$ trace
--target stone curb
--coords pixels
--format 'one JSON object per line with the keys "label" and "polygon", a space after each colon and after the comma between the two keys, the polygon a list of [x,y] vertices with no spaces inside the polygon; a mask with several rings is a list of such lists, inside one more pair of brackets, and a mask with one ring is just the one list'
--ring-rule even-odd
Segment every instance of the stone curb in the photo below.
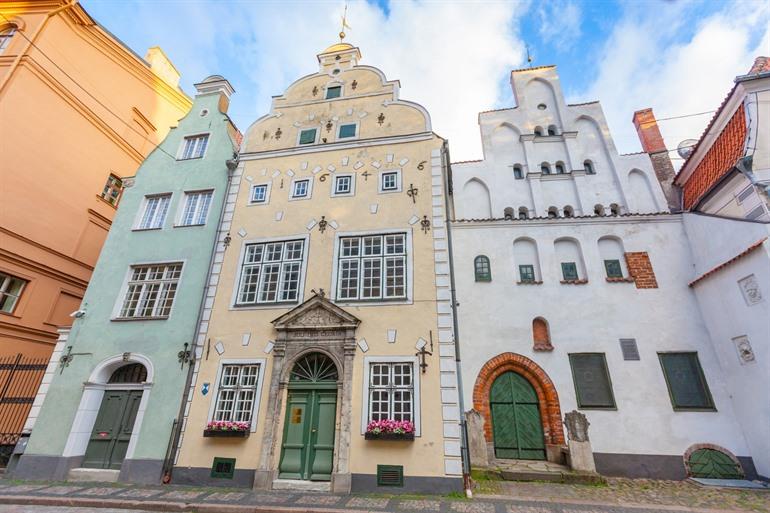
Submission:
{"label": "stone curb", "polygon": [[237,505],[216,503],[152,501],[126,500],[68,497],[0,495],[0,504],[83,507],[100,508],[109,508],[133,510],[144,510],[164,512],[184,512],[195,511],[195,513],[383,513],[364,510],[323,508],[274,506],[270,505]]}
{"label": "stone curb", "polygon": [[514,500],[524,502],[534,502],[558,505],[578,505],[636,509],[640,509],[691,513],[695,512],[702,513],[750,513],[754,510],[729,510],[722,508],[717,509],[713,508],[695,507],[676,505],[667,505],[624,502],[601,502],[582,499],[562,498],[547,498],[540,496],[516,496],[515,499],[510,496],[486,494],[478,498],[484,499],[503,500]]}

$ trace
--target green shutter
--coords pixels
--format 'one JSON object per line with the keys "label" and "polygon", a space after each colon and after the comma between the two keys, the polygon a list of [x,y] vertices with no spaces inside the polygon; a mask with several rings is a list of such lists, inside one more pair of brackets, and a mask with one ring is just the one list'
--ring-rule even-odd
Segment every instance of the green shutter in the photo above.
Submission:
{"label": "green shutter", "polygon": [[311,144],[315,142],[316,134],[316,129],[315,128],[311,129],[302,130],[300,136],[299,144]]}
{"label": "green shutter", "polygon": [[609,374],[604,353],[569,354],[578,405],[579,408],[612,409],[616,407]]}
{"label": "green shutter", "polygon": [[697,352],[683,352],[681,353],[659,353],[659,357],[674,410],[715,410],[714,404],[698,359]]}

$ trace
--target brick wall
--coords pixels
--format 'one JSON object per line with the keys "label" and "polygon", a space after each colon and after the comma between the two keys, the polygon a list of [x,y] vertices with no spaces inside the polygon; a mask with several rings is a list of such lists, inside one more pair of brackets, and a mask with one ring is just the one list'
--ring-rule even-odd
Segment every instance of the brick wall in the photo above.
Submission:
{"label": "brick wall", "polygon": [[690,209],[726,174],[732,169],[738,160],[743,154],[747,131],[744,105],[740,104],[731,118],[694,171],[683,185],[683,205],[685,209]]}
{"label": "brick wall", "polygon": [[658,288],[658,286],[652,265],[647,252],[626,252],[625,259],[629,273],[634,280],[636,287],[640,289],[645,288]]}

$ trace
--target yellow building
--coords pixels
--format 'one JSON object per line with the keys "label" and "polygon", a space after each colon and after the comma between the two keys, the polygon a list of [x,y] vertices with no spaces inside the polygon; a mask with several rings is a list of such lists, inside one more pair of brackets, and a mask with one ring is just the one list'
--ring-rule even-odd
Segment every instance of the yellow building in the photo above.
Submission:
{"label": "yellow building", "polygon": [[[216,251],[198,341],[196,366],[174,473],[175,483],[349,491],[393,490],[438,492],[461,489],[460,410],[458,400],[445,207],[447,180],[446,142],[432,132],[429,114],[421,105],[399,99],[399,81],[388,81],[379,69],[359,64],[359,49],[339,42],[318,55],[319,71],[295,81],[283,95],[274,98],[271,111],[249,127],[226,206],[223,230],[230,231],[230,242]],[[239,431],[218,430],[217,421],[241,422]]]}

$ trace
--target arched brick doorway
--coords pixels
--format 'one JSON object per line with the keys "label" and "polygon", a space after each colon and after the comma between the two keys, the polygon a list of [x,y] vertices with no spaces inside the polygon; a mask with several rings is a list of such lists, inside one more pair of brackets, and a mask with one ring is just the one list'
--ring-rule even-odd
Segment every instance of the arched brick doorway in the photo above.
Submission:
{"label": "arched brick doorway", "polygon": [[514,372],[525,378],[532,386],[537,395],[548,459],[552,461],[558,461],[560,457],[559,451],[561,446],[566,445],[558,396],[555,386],[543,369],[530,359],[518,354],[507,352],[498,355],[488,361],[479,372],[473,390],[473,397],[474,409],[480,413],[485,421],[484,429],[486,441],[493,442],[490,408],[490,393],[492,385],[498,377],[507,372]]}

